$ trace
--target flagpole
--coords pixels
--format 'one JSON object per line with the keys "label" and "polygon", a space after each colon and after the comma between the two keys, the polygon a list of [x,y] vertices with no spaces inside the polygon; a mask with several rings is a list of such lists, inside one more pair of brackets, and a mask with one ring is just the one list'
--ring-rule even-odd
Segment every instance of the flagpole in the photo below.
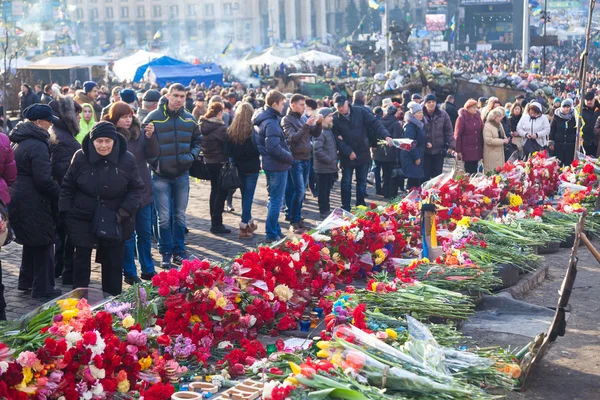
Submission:
{"label": "flagpole", "polygon": [[384,36],[385,44],[385,72],[388,72],[390,70],[389,61],[389,46],[390,48],[389,39],[389,0],[384,0],[384,8],[385,6],[384,15],[384,25],[383,30],[385,37]]}
{"label": "flagpole", "polygon": [[591,35],[592,17],[596,0],[590,0],[589,7],[585,38],[585,46],[581,57],[581,61],[579,73],[580,91],[580,98],[578,107],[579,109],[579,116],[576,120],[577,133],[576,140],[576,144],[574,152],[574,159],[576,159],[581,146],[581,131],[582,127],[581,120],[582,122],[581,113],[582,107],[585,102],[586,85],[587,75],[587,68]]}

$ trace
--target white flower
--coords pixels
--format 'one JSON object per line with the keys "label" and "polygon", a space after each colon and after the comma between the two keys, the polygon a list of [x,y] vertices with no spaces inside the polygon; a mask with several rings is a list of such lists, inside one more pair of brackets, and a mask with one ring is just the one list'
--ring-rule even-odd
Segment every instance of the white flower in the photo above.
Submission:
{"label": "white flower", "polygon": [[0,375],[4,374],[7,371],[8,367],[8,363],[5,361],[1,361],[0,364]]}
{"label": "white flower", "polygon": [[96,396],[101,396],[103,399],[104,397],[104,391],[103,386],[101,383],[97,383],[99,384],[95,385],[92,391],[92,393]]}
{"label": "white flower", "polygon": [[272,398],[272,394],[273,390],[280,384],[276,381],[269,381],[271,382],[266,382],[264,386],[262,396],[263,400],[271,400]]}
{"label": "white flower", "polygon": [[364,236],[364,233],[361,229],[356,235],[355,242],[361,241]]}
{"label": "white flower", "polygon": [[266,362],[266,359],[260,359],[262,360],[257,360],[252,364],[251,369],[254,374],[258,374],[265,366]]}
{"label": "white flower", "polygon": [[257,319],[254,315],[250,315],[250,321],[249,326],[250,328],[254,326],[257,320]]}
{"label": "white flower", "polygon": [[90,349],[92,352],[92,358],[96,356],[97,355],[102,355],[106,346],[104,339],[103,339],[98,331],[94,331],[97,337],[96,344],[94,345],[86,345],[86,348]]}
{"label": "white flower", "polygon": [[158,325],[155,325],[152,329],[158,334],[160,334],[162,331],[162,327]]}
{"label": "white flower", "polygon": [[286,302],[290,300],[293,296],[293,292],[292,291],[288,286],[284,284],[280,284],[275,287],[274,292],[274,293],[280,301]]}
{"label": "white flower", "polygon": [[90,391],[85,391],[81,396],[82,399],[85,400],[91,400],[93,396],[92,392]]}
{"label": "white flower", "polygon": [[300,260],[300,255],[297,251],[295,254],[294,252],[291,256],[292,259],[297,262]]}
{"label": "white flower", "polygon": [[223,349],[233,347],[232,343],[229,341],[223,341],[219,343],[217,347],[219,349]]}
{"label": "white flower", "polygon": [[318,233],[316,233],[312,235],[315,241],[318,242],[327,242],[331,241],[331,237],[329,236]]}
{"label": "white flower", "polygon": [[90,372],[92,376],[96,379],[104,379],[105,377],[105,371],[106,370],[97,368],[95,365],[91,364],[90,367]]}
{"label": "white flower", "polygon": [[68,349],[72,348],[78,341],[82,339],[82,337],[81,333],[77,332],[69,332],[65,337],[66,342],[67,340]]}

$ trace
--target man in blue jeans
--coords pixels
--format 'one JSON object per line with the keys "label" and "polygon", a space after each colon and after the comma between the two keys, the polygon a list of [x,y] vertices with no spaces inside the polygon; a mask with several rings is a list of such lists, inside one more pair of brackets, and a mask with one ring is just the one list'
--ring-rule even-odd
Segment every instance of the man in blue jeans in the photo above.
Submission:
{"label": "man in blue jeans", "polygon": [[[159,157],[150,160],[149,164],[153,172],[152,180],[155,206],[158,214],[159,236],[159,250],[162,256],[161,267],[167,269],[172,267],[172,263],[180,265],[187,256],[185,248],[185,232],[186,226],[185,215],[188,202],[189,188],[189,170],[193,162],[197,159],[200,149],[201,136],[197,122],[191,114],[185,110],[186,93],[184,85],[174,84],[169,87],[168,93],[160,99],[158,108],[150,113],[144,120],[144,124],[153,123],[155,127],[155,132],[159,145]],[[173,213],[173,219],[171,228],[171,213]]]}
{"label": "man in blue jeans", "polygon": [[387,146],[392,146],[392,140],[384,126],[378,121],[372,113],[361,107],[350,106],[345,96],[339,94],[335,99],[336,111],[334,115],[332,131],[336,139],[342,170],[341,192],[342,206],[345,210],[350,211],[351,207],[352,176],[356,171],[356,205],[366,205],[365,200],[367,176],[371,159],[369,141],[367,135],[367,129],[376,137],[387,141]]}
{"label": "man in blue jeans", "polygon": [[279,217],[284,197],[289,169],[294,161],[286,140],[284,132],[280,125],[281,116],[286,100],[285,96],[277,90],[270,90],[265,99],[266,106],[255,114],[253,118],[253,137],[262,158],[262,166],[266,176],[269,189],[269,199],[266,223],[266,237],[268,241],[276,241],[284,238],[279,223]]}
{"label": "man in blue jeans", "polygon": [[290,203],[290,228],[293,233],[300,234],[310,228],[301,218],[302,205],[308,181],[311,150],[310,138],[320,136],[322,130],[321,125],[322,117],[314,115],[305,120],[304,113],[306,109],[306,100],[304,96],[300,94],[294,94],[290,100],[290,107],[287,114],[282,120],[282,126],[289,145],[294,160],[290,171],[291,183],[294,185],[293,196]]}

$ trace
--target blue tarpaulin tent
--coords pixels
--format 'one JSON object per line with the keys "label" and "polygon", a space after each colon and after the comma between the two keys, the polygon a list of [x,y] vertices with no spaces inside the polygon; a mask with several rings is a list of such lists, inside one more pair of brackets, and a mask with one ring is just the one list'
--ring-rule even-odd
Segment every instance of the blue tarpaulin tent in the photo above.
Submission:
{"label": "blue tarpaulin tent", "polygon": [[212,64],[191,65],[193,64],[175,65],[166,66],[162,65],[149,66],[146,72],[146,77],[150,82],[155,83],[163,87],[171,83],[180,83],[186,86],[194,79],[198,84],[203,83],[208,85],[213,81],[219,85],[223,85],[223,73],[217,64],[211,63]]}
{"label": "blue tarpaulin tent", "polygon": [[164,56],[154,59],[147,63],[138,67],[135,73],[133,80],[135,82],[141,81],[145,74],[147,69],[152,66],[163,66],[186,65],[191,65],[187,63],[167,56]]}

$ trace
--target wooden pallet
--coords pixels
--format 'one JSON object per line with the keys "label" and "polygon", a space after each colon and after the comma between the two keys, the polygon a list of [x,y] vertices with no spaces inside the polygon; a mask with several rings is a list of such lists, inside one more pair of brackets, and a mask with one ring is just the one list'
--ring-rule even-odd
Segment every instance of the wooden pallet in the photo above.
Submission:
{"label": "wooden pallet", "polygon": [[214,400],[254,400],[261,396],[263,391],[264,384],[260,382],[249,379],[243,381],[239,384],[229,389],[224,392],[219,394]]}

